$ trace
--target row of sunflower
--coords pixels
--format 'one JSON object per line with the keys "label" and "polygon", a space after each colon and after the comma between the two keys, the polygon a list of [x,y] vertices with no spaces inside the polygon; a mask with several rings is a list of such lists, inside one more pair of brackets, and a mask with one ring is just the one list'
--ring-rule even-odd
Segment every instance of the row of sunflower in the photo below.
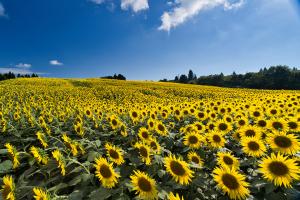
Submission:
{"label": "row of sunflower", "polygon": [[89,79],[89,80],[37,79],[18,79],[1,82],[0,87],[0,173],[3,199],[173,199],[245,199],[284,198],[295,199],[300,196],[299,138],[300,128],[300,94],[296,91],[278,91],[233,89],[165,83],[159,83]]}

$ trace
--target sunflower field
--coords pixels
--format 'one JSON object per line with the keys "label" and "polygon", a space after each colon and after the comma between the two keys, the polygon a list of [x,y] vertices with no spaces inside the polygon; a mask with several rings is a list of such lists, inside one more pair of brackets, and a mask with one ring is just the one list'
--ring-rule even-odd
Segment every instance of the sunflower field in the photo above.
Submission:
{"label": "sunflower field", "polygon": [[240,199],[300,199],[300,91],[232,89],[204,86],[185,85],[169,83],[105,80],[101,79],[74,79],[20,78],[0,82],[0,185],[3,200],[35,199],[39,200],[66,199],[76,200],[87,199],[103,200],[108,199],[126,200],[135,199],[189,200]]}

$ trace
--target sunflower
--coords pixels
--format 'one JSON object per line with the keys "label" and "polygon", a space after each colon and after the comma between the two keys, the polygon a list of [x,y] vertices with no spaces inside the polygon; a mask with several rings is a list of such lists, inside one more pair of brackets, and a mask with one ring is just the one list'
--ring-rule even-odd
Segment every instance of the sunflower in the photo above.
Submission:
{"label": "sunflower", "polygon": [[270,108],[267,110],[267,114],[272,117],[278,116],[280,112],[281,111],[275,108]]}
{"label": "sunflower", "polygon": [[110,117],[110,121],[109,122],[112,129],[115,130],[118,128],[119,128],[119,127],[121,124],[120,120],[114,115]]}
{"label": "sunflower", "polygon": [[205,129],[204,125],[199,122],[196,122],[192,125],[197,128],[195,129],[198,130],[200,133],[200,131],[204,131]]}
{"label": "sunflower", "polygon": [[288,134],[284,132],[274,132],[276,133],[269,134],[267,138],[267,141],[270,146],[273,150],[278,151],[284,154],[294,155],[295,154],[300,151],[300,142],[296,135],[292,134]]}
{"label": "sunflower", "polygon": [[82,137],[83,137],[85,133],[84,134],[83,124],[79,123],[78,122],[75,126],[74,124],[74,129],[77,134]]}
{"label": "sunflower", "polygon": [[239,117],[241,118],[236,119],[236,124],[238,127],[242,127],[248,125],[248,119],[244,117]]}
{"label": "sunflower", "polygon": [[259,118],[255,121],[255,123],[256,125],[261,128],[266,128],[268,124],[268,122],[265,118],[261,117]]}
{"label": "sunflower", "polygon": [[135,122],[139,121],[140,115],[141,114],[137,111],[134,110],[130,112],[130,116],[133,122]]}
{"label": "sunflower", "polygon": [[168,198],[170,200],[184,200],[184,198],[179,196],[179,194],[173,194],[173,192],[170,192]]}
{"label": "sunflower", "polygon": [[255,126],[247,125],[249,126],[245,126],[238,130],[237,132],[239,133],[240,137],[256,137],[260,138],[262,135],[262,129],[256,126]]}
{"label": "sunflower", "polygon": [[39,131],[36,133],[37,138],[40,142],[43,147],[46,148],[48,147],[47,140],[47,139],[44,133],[43,133]]}
{"label": "sunflower", "polygon": [[66,167],[66,165],[64,157],[61,152],[57,149],[58,150],[54,150],[52,153],[53,158],[57,161],[58,165],[58,166],[61,170],[61,173],[64,177],[66,173],[65,169]]}
{"label": "sunflower", "polygon": [[96,169],[96,176],[102,184],[103,187],[108,188],[113,188],[118,182],[118,180],[117,179],[121,176],[117,173],[116,173],[112,166],[112,163],[108,163],[108,161],[104,158],[96,158],[95,161],[96,162],[94,165]]}
{"label": "sunflower", "polygon": [[151,163],[151,151],[149,146],[143,143],[140,143],[138,142],[133,146],[139,150],[140,157],[142,160],[146,165],[150,165]]}
{"label": "sunflower", "polygon": [[207,132],[206,136],[210,144],[213,148],[220,148],[224,147],[225,143],[225,139],[222,133],[221,132],[213,131],[208,133]]}
{"label": "sunflower", "polygon": [[213,177],[218,186],[223,192],[228,194],[231,199],[246,199],[250,194],[250,192],[248,188],[249,184],[245,180],[245,176],[241,174],[235,169],[233,168],[223,167],[219,168],[220,167],[213,169]]}
{"label": "sunflower", "polygon": [[235,168],[238,169],[239,167],[239,162],[237,158],[233,156],[230,152],[218,152],[217,155],[217,161],[218,165],[219,165],[223,167]]}
{"label": "sunflower", "polygon": [[262,116],[263,115],[261,111],[256,108],[254,108],[254,110],[253,108],[251,112],[250,110],[250,116],[254,118],[258,118]]}
{"label": "sunflower", "polygon": [[150,139],[151,135],[149,131],[144,127],[141,127],[138,132],[138,136],[139,136],[141,140],[146,141]]}
{"label": "sunflower", "polygon": [[274,183],[275,186],[278,186],[291,187],[291,183],[295,180],[299,180],[300,167],[297,164],[295,159],[286,157],[280,154],[280,153],[276,155],[276,154],[272,153],[270,157],[263,158],[259,166],[260,171],[263,175],[264,178],[269,181]]}
{"label": "sunflower", "polygon": [[156,138],[152,137],[148,142],[147,140],[147,143],[150,147],[153,152],[157,154],[159,154],[161,151],[161,147],[159,143],[157,142]]}
{"label": "sunflower", "polygon": [[41,163],[45,165],[48,163],[49,157],[48,157],[46,152],[41,149],[34,146],[33,145],[30,149],[30,151],[33,156],[37,161],[39,163]]}
{"label": "sunflower", "polygon": [[155,121],[151,119],[150,118],[147,122],[147,126],[149,130],[154,130],[155,128]]}
{"label": "sunflower", "polygon": [[3,133],[6,131],[7,127],[7,125],[5,124],[7,124],[6,120],[2,119],[0,122],[0,132]]}
{"label": "sunflower", "polygon": [[189,162],[191,162],[201,167],[203,166],[203,161],[199,155],[195,152],[193,151],[191,151],[189,152],[187,157],[188,157]]}
{"label": "sunflower", "polygon": [[91,118],[92,116],[92,112],[90,108],[88,107],[86,108],[85,108],[84,112],[86,117]]}
{"label": "sunflower", "polygon": [[193,148],[197,149],[200,148],[201,145],[203,140],[203,137],[199,134],[195,132],[189,132],[184,136],[183,140],[184,138],[184,145],[191,147],[189,148]]}
{"label": "sunflower", "polygon": [[165,161],[165,166],[168,173],[171,174],[174,180],[182,185],[188,185],[191,180],[193,177],[194,172],[190,169],[188,163],[187,163],[180,158],[176,158],[175,156],[171,155],[164,159]]}
{"label": "sunflower", "polygon": [[43,189],[35,187],[33,188],[34,198],[36,200],[50,200],[51,198],[48,192],[43,190]]}
{"label": "sunflower", "polygon": [[280,118],[274,118],[270,120],[269,119],[267,127],[271,130],[274,131],[287,131],[289,128],[288,124],[284,119]]}
{"label": "sunflower", "polygon": [[163,136],[166,136],[168,132],[165,126],[162,122],[159,121],[155,123],[156,125],[155,129],[157,133]]}
{"label": "sunflower", "polygon": [[123,137],[127,137],[128,133],[127,132],[127,128],[125,124],[123,122],[120,126],[120,132]]}
{"label": "sunflower", "polygon": [[130,176],[132,187],[133,185],[133,190],[135,190],[138,195],[140,199],[145,199],[149,200],[158,199],[158,192],[156,186],[156,181],[147,174],[138,170],[133,172],[135,173],[134,174]]}
{"label": "sunflower", "polygon": [[232,116],[228,115],[224,115],[223,118],[227,123],[233,123],[233,119]]}
{"label": "sunflower", "polygon": [[267,150],[265,145],[262,140],[256,137],[243,137],[241,141],[241,145],[244,147],[242,148],[244,152],[245,153],[250,156],[256,157],[260,157],[264,155],[266,151]]}
{"label": "sunflower", "polygon": [[105,148],[107,152],[107,156],[111,159],[110,160],[118,165],[120,165],[124,163],[123,152],[122,154],[122,149],[108,143],[106,145],[105,143]]}
{"label": "sunflower", "polygon": [[222,132],[226,133],[232,130],[232,128],[231,124],[223,120],[220,120],[216,122],[216,131]]}
{"label": "sunflower", "polygon": [[211,131],[215,130],[216,125],[215,122],[212,121],[206,124],[206,129],[207,131]]}
{"label": "sunflower", "polygon": [[19,158],[19,152],[17,152],[17,150],[14,146],[9,143],[6,143],[5,146],[11,159],[13,163],[13,167],[14,169],[18,167],[20,165]]}
{"label": "sunflower", "polygon": [[78,143],[75,141],[74,141],[65,134],[67,133],[63,133],[62,138],[62,139],[67,147],[69,148],[67,149],[70,149],[73,155],[73,156],[77,156],[78,154],[78,148],[77,150]]}
{"label": "sunflower", "polygon": [[296,118],[291,118],[287,120],[288,126],[290,131],[300,131],[300,125]]}
{"label": "sunflower", "polygon": [[6,200],[15,200],[15,184],[14,184],[12,176],[9,176],[7,175],[3,177],[2,194],[3,199]]}

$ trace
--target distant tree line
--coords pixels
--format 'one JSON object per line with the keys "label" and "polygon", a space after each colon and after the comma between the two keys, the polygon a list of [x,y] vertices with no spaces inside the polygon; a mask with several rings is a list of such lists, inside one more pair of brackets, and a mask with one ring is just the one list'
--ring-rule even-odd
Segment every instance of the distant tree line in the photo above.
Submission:
{"label": "distant tree line", "polygon": [[126,77],[124,75],[120,74],[116,75],[118,74],[114,74],[113,76],[105,76],[100,78],[109,79],[124,80],[126,80]]}
{"label": "distant tree line", "polygon": [[234,72],[230,75],[225,75],[222,73],[213,75],[203,76],[197,77],[191,69],[187,75],[183,74],[177,76],[172,80],[163,79],[162,82],[171,82],[184,83],[204,85],[208,85],[224,87],[254,88],[255,89],[292,89],[290,90],[300,89],[300,71],[296,68],[290,68],[287,66],[274,66],[267,68],[260,69],[259,72],[251,72],[244,74],[238,74]]}
{"label": "distant tree line", "polygon": [[31,74],[17,74],[16,76],[13,72],[9,72],[7,73],[0,73],[0,81],[6,80],[8,79],[23,78],[29,78],[38,77],[38,75],[34,73],[30,75]]}

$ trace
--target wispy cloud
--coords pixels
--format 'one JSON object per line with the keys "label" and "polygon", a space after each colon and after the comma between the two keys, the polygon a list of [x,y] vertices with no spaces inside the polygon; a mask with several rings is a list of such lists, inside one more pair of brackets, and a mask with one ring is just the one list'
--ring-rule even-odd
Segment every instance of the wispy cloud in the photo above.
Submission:
{"label": "wispy cloud", "polygon": [[5,16],[6,16],[5,11],[5,9],[2,3],[0,1],[0,17]]}
{"label": "wispy cloud", "polygon": [[63,64],[63,63],[57,60],[50,60],[49,63],[51,65],[58,66],[62,66]]}
{"label": "wispy cloud", "polygon": [[30,64],[24,63],[20,63],[16,65],[16,67],[21,68],[29,68],[33,66]]}
{"label": "wispy cloud", "polygon": [[246,0],[240,0],[237,2],[233,3],[232,4],[230,0],[176,0],[174,4],[173,3],[174,6],[171,11],[166,12],[165,11],[161,17],[161,19],[162,23],[158,30],[169,31],[173,28],[177,27],[178,25],[182,24],[193,17],[199,14],[202,10],[212,9],[218,6],[223,6],[225,10],[228,10],[238,8],[242,6],[245,2],[244,1]]}
{"label": "wispy cloud", "polygon": [[88,0],[88,1],[99,5],[105,2],[105,0]]}
{"label": "wispy cloud", "polygon": [[148,0],[121,0],[121,8],[124,10],[132,9],[134,12],[138,12],[140,11],[149,9],[149,7]]}
{"label": "wispy cloud", "polygon": [[34,73],[34,72],[28,69],[24,68],[20,68],[6,67],[1,67],[0,69],[0,73],[5,73],[12,72],[16,74],[30,74]]}

